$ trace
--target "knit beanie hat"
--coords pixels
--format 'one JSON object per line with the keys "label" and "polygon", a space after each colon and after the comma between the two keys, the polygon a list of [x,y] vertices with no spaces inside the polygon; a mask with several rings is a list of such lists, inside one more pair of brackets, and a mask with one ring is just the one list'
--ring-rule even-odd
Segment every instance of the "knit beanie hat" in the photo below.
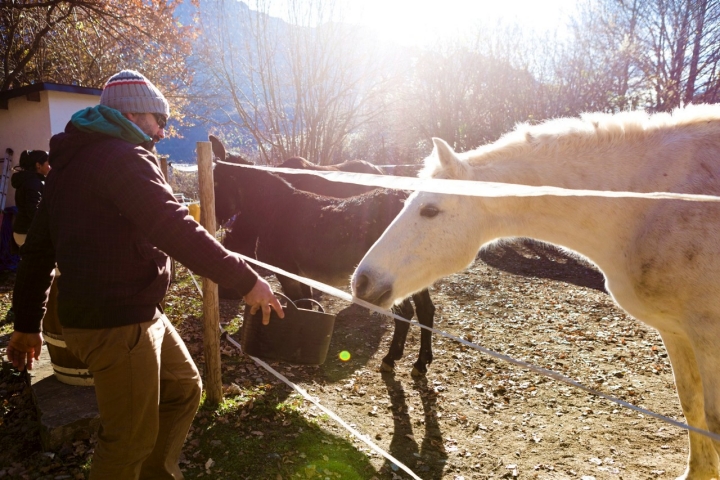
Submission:
{"label": "knit beanie hat", "polygon": [[163,95],[147,78],[137,71],[129,70],[123,70],[110,78],[105,85],[100,98],[100,104],[113,108],[123,113],[158,113],[169,117],[169,104]]}

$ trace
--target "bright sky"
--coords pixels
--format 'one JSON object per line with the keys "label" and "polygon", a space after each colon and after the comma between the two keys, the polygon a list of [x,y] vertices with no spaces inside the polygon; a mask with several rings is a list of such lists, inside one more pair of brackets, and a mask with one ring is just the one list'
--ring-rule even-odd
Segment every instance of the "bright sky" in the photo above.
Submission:
{"label": "bright sky", "polygon": [[444,37],[475,28],[481,23],[494,22],[499,19],[509,23],[515,21],[525,27],[541,32],[563,25],[568,16],[575,8],[577,0],[361,0],[347,0],[352,9],[357,9],[357,13],[352,15],[350,19],[375,28],[384,38],[391,39],[403,44],[422,44],[436,36]]}
{"label": "bright sky", "polygon": [[[494,23],[500,18],[506,23],[516,22],[526,28],[542,32],[564,26],[568,15],[574,11],[577,0],[338,0],[347,6],[349,14],[345,21],[366,25],[376,30],[382,38],[407,45],[429,43],[440,37],[453,37],[469,30],[476,30],[480,23]],[[279,7],[288,0],[270,0],[273,7]]]}

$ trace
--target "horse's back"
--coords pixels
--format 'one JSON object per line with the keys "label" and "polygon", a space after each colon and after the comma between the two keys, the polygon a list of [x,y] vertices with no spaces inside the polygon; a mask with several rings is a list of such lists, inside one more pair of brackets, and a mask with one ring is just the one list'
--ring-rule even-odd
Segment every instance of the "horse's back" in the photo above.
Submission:
{"label": "horse's back", "polygon": [[287,159],[278,166],[280,168],[287,168],[309,170],[318,170],[317,166],[306,159],[302,157],[296,156]]}
{"label": "horse's back", "polygon": [[341,171],[353,173],[366,173],[383,175],[384,173],[381,168],[371,163],[364,160],[352,160],[332,165],[320,165],[313,163],[302,157],[297,156],[289,158],[277,166],[283,168],[289,168],[306,170],[329,171]]}
{"label": "horse's back", "polygon": [[339,171],[354,173],[362,173],[384,175],[385,173],[382,168],[364,160],[351,160],[335,165]]}
{"label": "horse's back", "polygon": [[345,198],[360,195],[372,190],[375,188],[357,184],[331,181],[317,175],[309,174],[290,174],[278,173],[277,175],[285,180],[292,185],[295,189],[323,196],[337,198]]}

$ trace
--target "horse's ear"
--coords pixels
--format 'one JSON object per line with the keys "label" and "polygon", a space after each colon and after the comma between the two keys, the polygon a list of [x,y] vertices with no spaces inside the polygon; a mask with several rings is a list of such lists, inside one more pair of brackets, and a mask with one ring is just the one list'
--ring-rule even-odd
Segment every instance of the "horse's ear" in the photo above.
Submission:
{"label": "horse's ear", "polygon": [[433,137],[434,150],[432,154],[438,158],[444,170],[448,172],[451,178],[461,179],[466,177],[467,174],[465,166],[448,143],[441,139],[436,137]]}
{"label": "horse's ear", "polygon": [[226,158],[226,151],[224,146],[222,142],[218,138],[213,135],[209,135],[209,140],[212,145],[212,149],[214,156],[218,158],[223,162]]}

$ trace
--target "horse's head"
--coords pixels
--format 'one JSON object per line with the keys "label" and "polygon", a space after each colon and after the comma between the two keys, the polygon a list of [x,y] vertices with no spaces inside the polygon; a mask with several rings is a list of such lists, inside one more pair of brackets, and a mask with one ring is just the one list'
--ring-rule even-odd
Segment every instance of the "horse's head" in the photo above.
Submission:
{"label": "horse's head", "polygon": [[239,155],[227,152],[225,146],[218,138],[213,135],[209,135],[209,141],[211,142],[215,165],[214,166],[214,175],[215,203],[216,218],[218,225],[222,225],[234,215],[236,214],[240,206],[240,202],[238,195],[237,183],[235,176],[238,172],[233,168],[232,164],[253,165]]}
{"label": "horse's head", "polygon": [[[387,308],[395,302],[423,289],[439,278],[465,268],[474,260],[479,246],[476,242],[479,223],[473,204],[475,197],[424,192],[416,192],[408,198],[403,209],[365,256],[358,266],[352,278],[352,287],[354,296]],[[424,175],[436,178],[467,180],[471,178],[471,170],[467,163],[459,158],[447,143],[439,139],[434,139],[434,151],[426,160]]]}
{"label": "horse's head", "polygon": [[236,214],[240,206],[240,201],[238,192],[234,180],[234,166],[225,162],[215,162],[213,175],[214,179],[215,212],[218,225],[224,225],[230,218]]}
{"label": "horse's head", "polygon": [[209,135],[209,140],[212,146],[213,155],[215,160],[224,161],[230,163],[246,165],[253,165],[253,163],[245,159],[239,154],[228,152],[223,143],[218,138],[213,135]]}
{"label": "horse's head", "polygon": [[[239,212],[243,213],[251,211],[256,212],[255,216],[269,214],[276,205],[292,196],[295,189],[286,181],[270,172],[235,163],[216,161],[214,172],[214,177],[216,212],[217,221],[221,224]],[[265,198],[264,202],[258,202],[257,198]]]}

